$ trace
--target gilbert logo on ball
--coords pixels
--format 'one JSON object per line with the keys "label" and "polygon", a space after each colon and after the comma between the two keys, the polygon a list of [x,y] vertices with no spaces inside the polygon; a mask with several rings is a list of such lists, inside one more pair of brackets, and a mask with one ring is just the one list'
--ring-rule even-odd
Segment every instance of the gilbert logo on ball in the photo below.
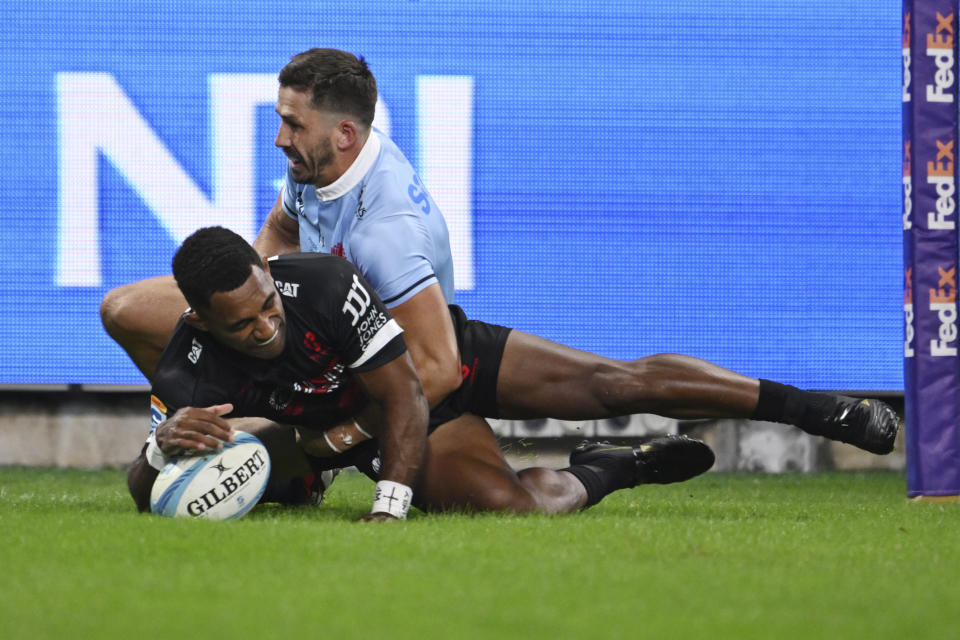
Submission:
{"label": "gilbert logo on ball", "polygon": [[153,513],[169,517],[183,517],[219,520],[239,518],[248,512],[262,496],[270,475],[270,461],[266,448],[259,439],[249,433],[237,431],[234,443],[225,443],[222,450],[198,456],[186,456],[174,459],[165,466],[154,482],[151,493],[151,509]]}

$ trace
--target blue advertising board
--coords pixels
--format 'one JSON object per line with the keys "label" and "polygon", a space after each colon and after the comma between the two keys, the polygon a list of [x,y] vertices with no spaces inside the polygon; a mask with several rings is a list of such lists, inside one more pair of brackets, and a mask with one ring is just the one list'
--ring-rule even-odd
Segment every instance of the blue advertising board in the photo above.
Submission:
{"label": "blue advertising board", "polygon": [[903,389],[900,84],[900,4],[851,0],[580,2],[119,2],[50,2],[2,4],[0,13],[0,384],[143,384],[144,379],[99,325],[98,301],[113,286],[168,272],[172,252],[189,231],[208,224],[225,224],[252,239],[276,197],[286,160],[274,146],[276,74],[293,54],[315,46],[336,47],[365,56],[379,82],[378,121],[412,161],[449,221],[456,265],[457,301],[473,316],[619,359],[670,351],[694,355],[748,374],[818,389]]}

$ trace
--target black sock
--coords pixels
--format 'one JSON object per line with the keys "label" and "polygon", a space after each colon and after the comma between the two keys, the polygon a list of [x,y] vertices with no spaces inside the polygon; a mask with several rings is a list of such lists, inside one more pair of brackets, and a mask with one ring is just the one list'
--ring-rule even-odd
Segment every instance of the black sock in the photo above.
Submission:
{"label": "black sock", "polygon": [[814,435],[822,435],[827,422],[837,408],[836,397],[826,394],[803,391],[792,386],[778,383],[760,378],[760,392],[757,406],[750,419],[792,424]]}
{"label": "black sock", "polygon": [[587,500],[582,508],[585,509],[598,503],[602,498],[616,490],[633,486],[633,478],[627,478],[622,474],[593,465],[575,465],[559,470],[567,472],[575,476],[584,485],[587,495]]}

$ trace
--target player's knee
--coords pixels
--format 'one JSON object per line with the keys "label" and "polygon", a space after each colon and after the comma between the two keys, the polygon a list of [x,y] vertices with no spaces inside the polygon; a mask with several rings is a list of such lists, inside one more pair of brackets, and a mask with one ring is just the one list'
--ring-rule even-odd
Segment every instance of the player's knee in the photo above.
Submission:
{"label": "player's knee", "polygon": [[429,511],[461,511],[469,513],[486,512],[504,512],[521,513],[535,510],[536,502],[530,492],[515,479],[498,478],[494,480],[488,477],[483,482],[457,483],[445,484],[441,487],[429,488],[419,496],[423,504],[416,505]]}
{"label": "player's knee", "polygon": [[612,362],[599,365],[595,377],[597,384],[597,395],[604,407],[613,415],[620,415],[625,410],[631,410],[639,406],[649,407],[671,393],[670,388],[676,377],[671,373],[676,370],[675,354],[658,354],[629,362]]}
{"label": "player's knee", "polygon": [[483,511],[489,511],[523,513],[535,510],[537,506],[537,501],[530,491],[517,482],[513,482],[487,488],[482,495],[476,496],[476,509]]}
{"label": "player's knee", "polygon": [[655,384],[647,372],[648,367],[641,361],[629,362],[610,361],[597,365],[591,377],[592,394],[609,415],[619,415],[625,407],[632,405],[639,399],[649,395],[651,385]]}

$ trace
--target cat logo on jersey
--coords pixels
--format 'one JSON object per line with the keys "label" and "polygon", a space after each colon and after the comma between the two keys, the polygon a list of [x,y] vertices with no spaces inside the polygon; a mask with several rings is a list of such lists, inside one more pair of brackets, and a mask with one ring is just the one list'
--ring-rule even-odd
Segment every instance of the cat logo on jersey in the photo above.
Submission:
{"label": "cat logo on jersey", "polygon": [[297,299],[300,283],[283,282],[275,279],[275,285],[277,289],[283,296]]}

